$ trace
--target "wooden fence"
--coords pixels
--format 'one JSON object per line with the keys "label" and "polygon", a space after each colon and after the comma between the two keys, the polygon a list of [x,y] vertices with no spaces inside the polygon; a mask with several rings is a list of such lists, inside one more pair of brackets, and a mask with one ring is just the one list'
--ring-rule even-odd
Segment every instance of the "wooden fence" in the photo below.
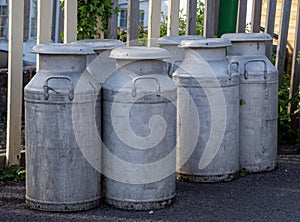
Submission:
{"label": "wooden fence", "polygon": [[[20,158],[21,125],[22,87],[22,63],[23,19],[23,14],[24,0],[9,0],[10,13],[9,16],[9,61],[8,100],[7,137],[6,164],[19,164]],[[280,21],[275,21],[280,23],[280,30],[276,55],[276,66],[279,71],[279,77],[280,85],[282,82],[282,75],[284,71],[284,63],[286,55],[286,49],[289,19],[292,0],[284,0],[282,4],[282,9]],[[38,0],[38,43],[45,43],[50,42],[51,30],[50,24],[51,13],[49,5],[50,1]],[[204,37],[212,37],[216,35],[218,30],[218,20],[220,0],[205,0]],[[65,0],[64,31],[64,42],[70,42],[76,40],[77,0]],[[155,39],[159,38],[160,30],[160,22],[161,0],[149,0],[148,46],[156,46]],[[127,45],[136,45],[138,37],[138,25],[139,1],[135,0],[128,0],[128,27]],[[297,53],[300,49],[299,17],[300,11],[300,0],[298,0],[297,15],[294,50],[291,75],[292,77],[291,88],[294,93],[299,85],[299,65],[297,61]],[[179,0],[168,0],[168,23],[167,34],[174,36],[178,35],[179,25]],[[196,34],[196,10],[197,0],[186,0],[188,5],[186,34]],[[277,0],[267,0],[267,13],[264,32],[274,35],[275,13],[277,5]],[[251,32],[260,32],[262,5],[263,0],[253,0],[251,24]],[[247,0],[239,0],[236,32],[245,32],[246,26],[246,22]],[[117,16],[114,15],[110,20],[109,25],[109,38],[117,38]],[[272,55],[272,44],[267,47],[266,54],[270,59]],[[112,0],[115,6],[119,0]]]}

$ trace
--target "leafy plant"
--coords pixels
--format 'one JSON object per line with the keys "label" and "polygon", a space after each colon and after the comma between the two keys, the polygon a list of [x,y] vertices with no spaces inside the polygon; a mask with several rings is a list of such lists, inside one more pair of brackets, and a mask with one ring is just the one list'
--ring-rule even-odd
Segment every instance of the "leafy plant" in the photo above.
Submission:
{"label": "leafy plant", "polygon": [[[199,35],[203,35],[204,15],[204,3],[199,0],[198,1],[197,13],[196,24],[196,34]],[[148,33],[145,31],[147,27],[143,26],[144,25],[139,24],[139,30],[138,45],[143,45],[143,46],[147,44]],[[168,35],[167,34],[167,28],[168,16],[163,14],[163,12],[161,12],[160,33],[160,37]],[[183,10],[180,11],[179,24],[179,35],[185,35],[186,29],[186,16],[187,15],[183,14]],[[122,30],[118,27],[118,39],[124,42],[126,42],[127,36],[126,30]]]}
{"label": "leafy plant", "polygon": [[[278,135],[279,143],[282,144],[295,144],[298,142],[297,139],[297,133],[292,127],[292,121],[291,117],[298,114],[300,110],[299,109],[300,96],[299,95],[299,87],[298,89],[291,99],[289,95],[290,93],[290,75],[284,74],[283,76],[283,80],[282,85],[278,92],[278,96],[279,116],[279,131]],[[291,112],[290,114],[288,109],[290,105],[297,105],[297,109],[292,113]]]}
{"label": "leafy plant", "polygon": [[[89,39],[101,36],[100,30],[104,33],[104,38],[108,32],[108,22],[113,13],[118,13],[118,8],[113,8],[113,4],[111,0],[77,0],[77,39]],[[64,0],[60,3],[64,4]]]}
{"label": "leafy plant", "polygon": [[196,21],[196,34],[199,35],[203,36],[204,19],[204,15],[205,3],[199,0],[198,0]]}
{"label": "leafy plant", "polygon": [[25,179],[26,172],[24,168],[25,167],[23,167],[16,165],[12,165],[8,167],[7,167],[0,171],[0,181],[4,181],[5,180],[18,182],[20,181],[24,181]]}
{"label": "leafy plant", "polygon": [[166,36],[167,34],[167,25],[168,17],[166,15],[165,16],[163,12],[161,12],[161,19],[162,21],[160,23],[160,36],[163,37],[161,36]]}
{"label": "leafy plant", "polygon": [[248,174],[246,170],[242,169],[240,171],[240,176],[243,177],[247,176]]}
{"label": "leafy plant", "polygon": [[[197,5],[196,24],[196,35],[203,35],[204,19],[204,13],[205,3],[200,0],[198,0]],[[183,14],[183,10],[180,10],[179,23],[179,35],[185,35],[186,31],[186,16],[187,15]],[[161,20],[162,20],[160,24],[160,36],[166,36],[167,34],[167,27],[168,17],[161,12]]]}
{"label": "leafy plant", "polygon": [[139,25],[139,29],[138,44],[140,46],[146,46],[147,44],[148,34],[146,30],[145,32],[145,28],[147,27],[143,26],[140,22]]}
{"label": "leafy plant", "polygon": [[246,104],[245,100],[241,99],[240,100],[240,105],[242,105]]}

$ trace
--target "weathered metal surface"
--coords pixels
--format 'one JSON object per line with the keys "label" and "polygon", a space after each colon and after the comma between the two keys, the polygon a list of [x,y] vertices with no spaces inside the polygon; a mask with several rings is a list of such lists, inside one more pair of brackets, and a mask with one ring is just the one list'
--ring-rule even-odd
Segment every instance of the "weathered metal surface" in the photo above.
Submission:
{"label": "weathered metal surface", "polygon": [[230,42],[219,39],[207,39],[205,40],[190,40],[182,41],[181,45],[185,50],[185,58],[178,68],[173,74],[173,79],[178,87],[177,92],[177,165],[177,178],[180,179],[195,182],[210,182],[229,181],[236,177],[239,170],[239,151],[238,147],[239,121],[238,117],[239,101],[239,87],[238,89],[239,77],[235,67],[238,65],[230,65],[226,59],[226,47],[230,46]]}
{"label": "weathered metal surface", "polygon": [[[93,164],[101,161],[100,151],[101,143],[96,139],[100,134],[101,102],[99,98],[100,87],[85,70],[86,64],[86,55],[94,53],[92,49],[85,47],[59,44],[41,45],[34,48],[33,52],[40,54],[40,70],[27,85],[24,92],[25,100],[25,114],[26,128],[25,133],[26,151],[26,201],[28,206],[34,209],[49,211],[73,211],[90,209],[99,205],[100,199],[100,177],[99,168]],[[93,162],[89,156],[95,157]]]}
{"label": "weathered metal surface", "polygon": [[96,55],[92,55],[89,59],[89,63],[87,67],[87,71],[93,76],[98,83],[103,84],[106,80],[114,71],[116,66],[116,62],[114,58],[109,58],[109,56],[113,48],[124,46],[124,43],[118,40],[114,39],[89,39],[87,40],[83,40],[72,42],[71,44],[79,45],[83,45],[91,47],[96,53]]}
{"label": "weathered metal surface", "polygon": [[149,60],[165,59],[170,57],[170,56],[167,50],[158,48],[159,47],[122,47],[124,48],[119,47],[112,51],[110,57],[113,58],[123,60]]}
{"label": "weathered metal surface", "polygon": [[181,41],[186,40],[199,40],[204,39],[204,37],[195,35],[188,35],[184,36],[165,36],[158,39],[157,44],[162,48],[167,49],[171,56],[171,58],[164,60],[170,63],[170,68],[169,72],[171,73],[178,68],[178,65],[183,61],[184,57],[184,49],[180,47],[178,47]]}
{"label": "weathered metal surface", "polygon": [[103,135],[104,149],[103,156],[104,164],[103,168],[104,178],[105,201],[109,204],[122,209],[144,210],[161,208],[171,203],[175,195],[175,172],[176,116],[176,87],[167,75],[167,64],[161,60],[169,56],[166,50],[157,48],[130,47],[121,49],[117,48],[112,51],[111,57],[117,58],[117,69],[103,85]]}
{"label": "weathered metal surface", "polygon": [[240,168],[250,172],[260,172],[273,170],[276,166],[277,162],[277,128],[278,106],[278,73],[276,69],[265,55],[266,42],[273,39],[267,34],[255,34],[242,33],[238,34],[226,34],[221,37],[232,40],[232,46],[228,50],[229,60],[238,62],[240,66],[240,115]]}

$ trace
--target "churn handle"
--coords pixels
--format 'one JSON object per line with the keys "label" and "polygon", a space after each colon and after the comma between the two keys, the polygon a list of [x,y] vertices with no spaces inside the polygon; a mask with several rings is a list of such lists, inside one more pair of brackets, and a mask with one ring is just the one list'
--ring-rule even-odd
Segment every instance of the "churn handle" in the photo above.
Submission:
{"label": "churn handle", "polygon": [[44,88],[44,96],[45,100],[48,100],[49,96],[49,88],[48,84],[49,80],[54,79],[62,79],[69,80],[70,84],[70,88],[69,91],[68,96],[70,100],[73,100],[74,96],[74,89],[73,82],[71,78],[67,76],[48,76],[50,77],[46,78],[43,88]]}
{"label": "churn handle", "polygon": [[244,67],[244,78],[247,79],[248,79],[248,77],[247,64],[255,62],[260,62],[264,63],[264,79],[268,78],[267,77],[267,64],[265,60],[263,59],[251,59],[253,60],[249,60],[245,62]]}
{"label": "churn handle", "polygon": [[177,63],[179,64],[183,61],[179,60],[174,60],[172,63],[171,68],[169,74],[170,77],[172,77],[172,75],[174,72],[174,68]]}
{"label": "churn handle", "polygon": [[136,83],[138,80],[147,79],[151,79],[156,81],[156,95],[159,96],[160,96],[160,85],[159,81],[156,77],[150,76],[141,76],[137,77],[132,80],[132,85],[133,83],[132,88],[133,86],[132,91],[132,96],[135,97],[137,93],[136,92]]}
{"label": "churn handle", "polygon": [[235,61],[231,62],[228,66],[229,80],[233,79],[232,78],[232,65],[236,64],[237,66],[237,71],[239,74],[239,62],[238,61]]}

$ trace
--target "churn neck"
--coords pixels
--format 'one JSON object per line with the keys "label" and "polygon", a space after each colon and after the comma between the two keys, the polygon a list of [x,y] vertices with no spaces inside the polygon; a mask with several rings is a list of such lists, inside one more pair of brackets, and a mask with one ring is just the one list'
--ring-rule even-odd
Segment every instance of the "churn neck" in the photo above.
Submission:
{"label": "churn neck", "polygon": [[111,50],[112,50],[117,47],[123,47],[124,45],[124,43],[119,40],[113,39],[84,39],[86,40],[81,40],[72,42],[71,44],[78,45],[82,45],[87,46],[91,48],[99,55],[106,51],[111,52]]}
{"label": "churn neck", "polygon": [[206,39],[202,36],[194,35],[186,35],[182,36],[164,36],[158,39],[157,43],[158,45],[163,47],[166,46],[172,46],[177,47],[180,43],[181,41],[186,40],[201,40]]}
{"label": "churn neck", "polygon": [[140,75],[161,72],[164,68],[165,65],[167,70],[167,64],[163,62],[163,58],[164,59],[170,58],[170,55],[168,51],[164,49],[156,47],[138,47],[131,46],[127,47],[121,47],[113,49],[111,53],[110,58],[116,59],[117,69],[125,69],[129,71]]}
{"label": "churn neck", "polygon": [[185,49],[185,59],[189,59],[202,58],[208,61],[221,60],[225,58],[226,57],[227,47],[231,45],[230,41],[221,39],[213,38],[206,38],[208,39],[200,40],[186,40],[182,41],[179,47],[181,47]]}
{"label": "churn neck", "polygon": [[43,70],[59,72],[63,70],[65,72],[77,72],[84,71],[86,67],[87,63],[87,56],[95,53],[91,48],[84,46],[79,46],[68,44],[63,44],[57,43],[59,44],[41,44],[34,47],[33,46],[32,53],[39,54],[39,70]]}
{"label": "churn neck", "polygon": [[232,42],[232,46],[228,48],[228,55],[231,56],[244,56],[265,55],[266,45],[267,41],[268,42],[273,40],[269,34],[253,33],[234,33],[232,34],[225,34],[220,38],[229,40]]}

